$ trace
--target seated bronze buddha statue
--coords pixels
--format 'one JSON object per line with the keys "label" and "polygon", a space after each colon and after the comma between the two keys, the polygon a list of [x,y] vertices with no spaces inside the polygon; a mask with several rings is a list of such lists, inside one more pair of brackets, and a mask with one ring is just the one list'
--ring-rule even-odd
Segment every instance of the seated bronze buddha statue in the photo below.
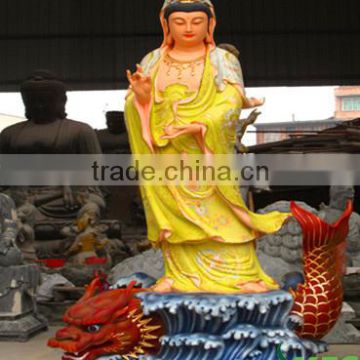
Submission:
{"label": "seated bronze buddha statue", "polygon": [[[65,106],[67,101],[66,86],[56,75],[46,70],[36,70],[21,84],[20,90],[25,108],[25,115],[27,120],[5,128],[0,135],[0,153],[5,154],[98,154],[102,152],[95,131],[87,124],[66,118]],[[30,187],[26,188],[12,187],[11,191],[13,198],[22,199],[16,206],[20,206],[26,203],[30,203],[34,206],[37,222],[49,218],[72,219],[90,202],[96,205],[100,210],[106,206],[101,191],[94,187],[48,187]]]}
{"label": "seated bronze buddha statue", "polygon": [[55,75],[48,71],[44,70],[37,70],[21,84],[20,90],[25,108],[25,115],[28,120],[8,127],[1,132],[0,139],[0,152],[4,154],[94,154],[101,153],[101,149],[94,130],[88,125],[78,121],[74,121],[66,118],[65,106],[67,101],[66,90],[65,84]]}

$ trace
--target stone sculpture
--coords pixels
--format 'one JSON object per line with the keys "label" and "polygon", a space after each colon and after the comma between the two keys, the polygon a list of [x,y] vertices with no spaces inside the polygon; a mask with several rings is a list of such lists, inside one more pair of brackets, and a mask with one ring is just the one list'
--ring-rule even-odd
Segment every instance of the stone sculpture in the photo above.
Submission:
{"label": "stone sculpture", "polygon": [[31,336],[38,332],[47,328],[47,321],[37,312],[35,300],[35,296],[36,290],[40,282],[40,272],[37,265],[22,265],[22,255],[20,250],[15,246],[19,232],[19,225],[16,216],[16,209],[14,203],[11,198],[4,194],[0,194],[0,215],[1,219],[0,240],[0,340],[26,341]]}

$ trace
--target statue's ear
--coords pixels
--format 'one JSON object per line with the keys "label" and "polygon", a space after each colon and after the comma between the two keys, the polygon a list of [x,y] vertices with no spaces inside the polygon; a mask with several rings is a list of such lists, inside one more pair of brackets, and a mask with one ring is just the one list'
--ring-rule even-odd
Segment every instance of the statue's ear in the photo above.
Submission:
{"label": "statue's ear", "polygon": [[166,45],[170,47],[174,44],[174,41],[172,35],[171,36],[169,25],[167,20],[164,20],[164,24],[165,38]]}
{"label": "statue's ear", "polygon": [[172,40],[172,38],[170,34],[170,30],[169,28],[168,21],[165,19],[163,10],[162,12],[161,10],[160,16],[160,20],[163,32],[164,39],[163,40],[162,47],[169,46],[171,46]]}
{"label": "statue's ear", "polygon": [[216,20],[215,16],[214,16],[210,18],[209,23],[209,27],[208,34],[206,40],[207,43],[210,44],[215,45],[214,38],[214,34],[216,26]]}
{"label": "statue's ear", "polygon": [[163,22],[164,30],[166,35],[168,35],[170,31],[169,27],[168,20],[167,21],[164,17]]}

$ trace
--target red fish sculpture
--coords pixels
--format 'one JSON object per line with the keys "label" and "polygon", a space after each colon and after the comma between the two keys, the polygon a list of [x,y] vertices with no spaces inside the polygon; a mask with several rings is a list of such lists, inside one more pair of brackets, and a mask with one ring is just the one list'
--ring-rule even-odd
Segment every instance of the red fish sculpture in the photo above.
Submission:
{"label": "red fish sculpture", "polygon": [[326,335],[333,327],[337,321],[341,312],[343,300],[343,291],[341,279],[344,272],[345,261],[344,257],[345,253],[346,239],[349,229],[349,219],[352,212],[352,204],[349,200],[346,210],[334,224],[328,224],[315,215],[303,209],[292,202],[291,207],[292,213],[299,223],[302,229],[303,237],[304,265],[304,283],[299,285],[294,294],[294,305],[292,310],[292,314],[298,316],[302,321],[302,325],[297,329],[297,333],[301,338],[320,339]]}

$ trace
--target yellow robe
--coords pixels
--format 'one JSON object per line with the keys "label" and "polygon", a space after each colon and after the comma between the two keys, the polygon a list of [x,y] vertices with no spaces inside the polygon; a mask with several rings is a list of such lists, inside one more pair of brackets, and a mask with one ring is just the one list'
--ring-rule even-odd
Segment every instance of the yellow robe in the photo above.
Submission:
{"label": "yellow robe", "polygon": [[[275,232],[281,227],[288,214],[274,212],[264,215],[255,214],[248,210],[243,200],[237,185],[220,185],[200,185],[196,188],[183,185],[169,185],[158,186],[144,185],[140,186],[147,222],[148,237],[154,246],[162,249],[165,263],[165,277],[171,281],[172,288],[179,291],[196,292],[237,293],[249,291],[245,284],[252,283],[266,284],[268,289],[278,289],[276,282],[263,272],[256,255],[255,246],[256,232],[244,224],[229,205],[234,205],[246,211],[250,218],[254,228],[263,233]],[[181,125],[197,122],[205,125],[204,141],[209,149],[216,154],[233,154],[236,132],[236,126],[243,103],[241,94],[235,86],[228,83],[221,92],[215,85],[213,69],[208,52],[201,84],[197,94],[189,93],[186,86],[178,84],[169,85],[164,92],[159,92],[155,85],[157,70],[152,72],[154,100],[150,112],[150,130],[155,143],[155,150],[157,154],[201,153],[200,147],[192,135],[184,135],[172,140],[162,139],[165,126],[170,124]],[[150,148],[144,140],[141,117],[134,103],[134,94],[130,93],[126,100],[125,115],[131,147],[133,154],[151,154]],[[166,239],[160,242],[160,233],[167,229]]]}

